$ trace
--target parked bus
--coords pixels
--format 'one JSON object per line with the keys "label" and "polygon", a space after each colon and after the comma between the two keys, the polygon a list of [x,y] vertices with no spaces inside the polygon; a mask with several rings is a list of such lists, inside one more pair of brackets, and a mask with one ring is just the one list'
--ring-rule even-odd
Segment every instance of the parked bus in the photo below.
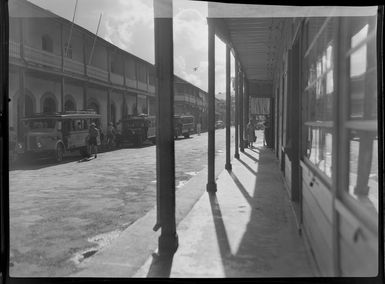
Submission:
{"label": "parked bus", "polygon": [[193,116],[181,115],[174,115],[174,131],[175,139],[182,135],[186,138],[189,138],[190,136],[194,131],[194,118]]}
{"label": "parked bus", "polygon": [[[101,116],[92,111],[70,111],[72,112],[54,113],[39,113],[22,119],[26,133],[23,142],[18,145],[21,150],[22,155],[30,157],[50,156],[60,163],[63,159],[63,155],[67,152],[79,151],[83,155],[87,155],[87,141],[89,132],[89,126],[93,121],[100,130],[100,122]],[[100,136],[97,143],[100,144]]]}

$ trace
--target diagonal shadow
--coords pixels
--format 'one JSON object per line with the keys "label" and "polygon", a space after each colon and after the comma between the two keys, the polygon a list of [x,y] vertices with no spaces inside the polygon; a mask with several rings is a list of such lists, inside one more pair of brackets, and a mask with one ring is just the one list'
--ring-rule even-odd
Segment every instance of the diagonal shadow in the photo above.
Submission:
{"label": "diagonal shadow", "polygon": [[245,188],[234,173],[232,172],[231,171],[230,175],[235,183],[237,187],[246,199],[250,205],[252,205],[252,201],[253,199],[249,194]]}
{"label": "diagonal shadow", "polygon": [[161,255],[154,253],[152,255],[153,259],[148,272],[147,277],[151,278],[156,277],[161,277],[165,278],[170,277],[171,270],[173,261],[173,258],[174,254],[165,255]]}
{"label": "diagonal shadow", "polygon": [[246,163],[242,160],[240,159],[237,160],[246,167],[252,174],[257,175],[257,172],[256,172]]}
{"label": "diagonal shadow", "polygon": [[232,255],[229,241],[228,237],[222,217],[220,206],[218,202],[217,197],[215,193],[209,193],[209,197],[212,215],[213,217],[215,227],[218,243],[219,248],[223,265],[225,268],[228,259],[232,257]]}
{"label": "diagonal shadow", "polygon": [[[256,162],[260,161],[245,151],[246,152],[242,153],[251,159]],[[250,149],[250,150],[254,151],[251,149]]]}

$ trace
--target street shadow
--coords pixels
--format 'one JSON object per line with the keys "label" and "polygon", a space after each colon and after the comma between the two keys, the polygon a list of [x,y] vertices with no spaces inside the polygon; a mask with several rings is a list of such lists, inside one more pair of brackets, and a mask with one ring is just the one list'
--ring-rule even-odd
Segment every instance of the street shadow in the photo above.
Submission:
{"label": "street shadow", "polygon": [[237,187],[248,202],[251,206],[252,204],[252,198],[249,194],[245,188],[234,173],[232,172],[231,171],[230,175]]}
{"label": "street shadow", "polygon": [[[251,159],[256,162],[260,161],[259,160],[245,151],[246,152],[242,153]],[[250,150],[252,150],[251,148]]]}
{"label": "street shadow", "polygon": [[219,249],[223,264],[225,266],[227,259],[232,256],[231,249],[228,237],[222,217],[222,213],[220,207],[217,197],[215,193],[208,193],[209,195],[210,205],[213,218],[217,237]]}
{"label": "street shadow", "polygon": [[173,258],[174,254],[171,254],[162,256],[156,253],[151,254],[153,258],[148,272],[147,277],[152,278],[158,278],[156,277],[166,278],[170,277],[171,270],[173,261]]}
{"label": "street shadow", "polygon": [[246,163],[240,158],[237,160],[248,169],[252,174],[256,175],[257,173]]}
{"label": "street shadow", "polygon": [[63,161],[59,162],[52,161],[54,160],[50,158],[43,158],[31,160],[29,159],[21,159],[14,164],[10,165],[9,169],[10,171],[17,170],[39,170],[48,167],[70,163],[79,161],[79,156],[80,155],[76,156],[63,157]]}

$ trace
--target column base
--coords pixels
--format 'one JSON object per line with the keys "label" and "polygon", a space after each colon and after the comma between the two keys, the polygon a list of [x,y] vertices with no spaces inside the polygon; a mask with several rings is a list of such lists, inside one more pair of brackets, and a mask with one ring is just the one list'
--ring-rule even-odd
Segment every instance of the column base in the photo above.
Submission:
{"label": "column base", "polygon": [[239,153],[235,153],[234,157],[237,159],[239,159],[240,158]]}
{"label": "column base", "polygon": [[161,234],[159,238],[158,239],[158,252],[159,256],[162,256],[173,255],[176,251],[178,247],[178,237],[177,233],[173,234]]}
{"label": "column base", "polygon": [[216,182],[208,182],[206,188],[207,192],[211,193],[215,193],[217,191],[217,187]]}
{"label": "column base", "polygon": [[229,171],[233,170],[232,169],[232,167],[231,163],[227,163],[225,166],[225,169]]}

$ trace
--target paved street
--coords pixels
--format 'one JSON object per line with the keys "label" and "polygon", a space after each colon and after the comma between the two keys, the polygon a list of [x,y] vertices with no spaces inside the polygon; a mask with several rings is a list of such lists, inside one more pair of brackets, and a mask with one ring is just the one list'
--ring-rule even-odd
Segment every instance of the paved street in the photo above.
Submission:
{"label": "paved street", "polygon": [[[60,165],[45,161],[30,164],[10,170],[10,181],[11,263],[10,272],[11,276],[65,276],[74,271],[77,263],[96,252],[95,248],[106,246],[117,237],[119,233],[155,206],[156,188],[155,146],[150,144],[141,148],[126,148],[99,154],[98,158],[85,162],[78,162],[80,156],[67,157]],[[194,135],[188,139],[178,139],[175,144],[176,166],[176,187],[180,187],[207,164],[207,133],[202,133],[201,136]],[[225,129],[216,130],[216,154],[225,153]]]}

